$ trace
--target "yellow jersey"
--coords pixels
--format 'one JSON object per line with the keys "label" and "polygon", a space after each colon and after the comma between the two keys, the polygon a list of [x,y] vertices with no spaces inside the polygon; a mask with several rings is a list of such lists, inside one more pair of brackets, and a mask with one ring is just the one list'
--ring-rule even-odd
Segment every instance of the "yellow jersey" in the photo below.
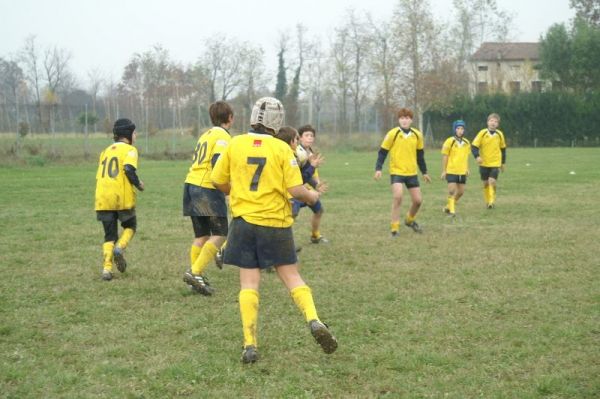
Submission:
{"label": "yellow jersey", "polygon": [[198,186],[211,189],[215,189],[210,178],[213,167],[213,159],[215,155],[220,155],[227,147],[231,139],[230,134],[224,129],[220,127],[213,127],[200,136],[194,151],[192,164],[186,177],[185,183],[189,183]]}
{"label": "yellow jersey", "polygon": [[138,165],[138,152],[135,147],[124,142],[115,142],[106,148],[100,155],[96,178],[95,207],[95,211],[110,210],[127,210],[135,208],[136,202],[136,191],[125,174],[125,165],[130,165],[137,169]]}
{"label": "yellow jersey", "polygon": [[479,131],[472,143],[472,145],[479,148],[479,153],[482,160],[481,166],[488,167],[500,167],[502,164],[502,156],[501,149],[507,148],[504,135],[500,130],[496,130],[494,134],[490,133],[487,128]]}
{"label": "yellow jersey", "polygon": [[216,184],[231,184],[230,198],[230,206],[233,217],[241,217],[248,223],[264,226],[283,228],[291,226],[293,222],[291,205],[288,199],[288,188],[299,186],[303,184],[298,163],[290,146],[286,143],[268,134],[250,133],[233,137],[226,150],[219,158],[212,172],[211,179]]}
{"label": "yellow jersey", "polygon": [[445,141],[442,147],[441,154],[448,156],[448,161],[446,167],[446,174],[466,175],[468,168],[468,161],[471,149],[470,142],[466,139],[458,140],[455,135]]}
{"label": "yellow jersey", "polygon": [[390,164],[389,169],[391,175],[395,175],[410,176],[417,175],[417,150],[422,150],[424,147],[423,135],[418,129],[411,127],[409,133],[404,133],[398,126],[387,132],[380,147],[389,151],[390,159]]}

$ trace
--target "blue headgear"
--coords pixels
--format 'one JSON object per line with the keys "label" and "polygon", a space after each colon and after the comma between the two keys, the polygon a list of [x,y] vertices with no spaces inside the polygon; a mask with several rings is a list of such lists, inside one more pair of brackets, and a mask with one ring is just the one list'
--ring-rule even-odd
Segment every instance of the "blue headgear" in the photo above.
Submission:
{"label": "blue headgear", "polygon": [[466,125],[464,121],[462,120],[457,120],[453,122],[453,133],[457,133],[456,132],[457,127],[461,126],[466,129]]}

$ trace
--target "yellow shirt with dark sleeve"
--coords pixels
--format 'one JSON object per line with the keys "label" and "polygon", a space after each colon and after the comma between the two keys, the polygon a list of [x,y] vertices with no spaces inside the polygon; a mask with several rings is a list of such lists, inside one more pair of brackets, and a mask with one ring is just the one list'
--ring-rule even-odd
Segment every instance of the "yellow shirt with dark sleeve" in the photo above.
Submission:
{"label": "yellow shirt with dark sleeve", "polygon": [[127,210],[135,208],[136,200],[136,192],[125,173],[125,165],[130,165],[137,169],[138,163],[138,152],[136,148],[124,142],[115,142],[108,147],[100,154],[99,163],[96,175],[95,208],[96,211],[112,210]]}
{"label": "yellow shirt with dark sleeve", "polygon": [[200,136],[194,151],[192,164],[186,177],[185,183],[187,183],[206,188],[215,189],[211,179],[211,173],[213,168],[212,161],[215,155],[220,154],[226,149],[231,139],[230,134],[224,129],[220,127],[213,127]]}
{"label": "yellow shirt with dark sleeve", "polygon": [[446,167],[446,174],[464,175],[467,173],[470,153],[471,151],[471,147],[470,143],[467,139],[463,138],[459,141],[454,135],[445,141],[442,147],[441,154],[448,156],[448,161]]}
{"label": "yellow shirt with dark sleeve", "polygon": [[404,133],[400,128],[396,127],[387,132],[380,147],[389,151],[390,161],[389,171],[391,175],[395,175],[410,176],[417,175],[417,151],[424,148],[423,134],[417,129],[411,127],[409,133]]}
{"label": "yellow shirt with dark sleeve", "polygon": [[482,160],[481,166],[488,167],[500,167],[502,164],[502,156],[501,149],[507,148],[504,135],[500,130],[496,130],[494,134],[490,133],[487,129],[481,129],[472,142],[472,145],[479,148],[479,153]]}
{"label": "yellow shirt with dark sleeve", "polygon": [[227,148],[220,156],[212,172],[211,179],[216,184],[231,184],[230,198],[230,206],[233,217],[242,217],[246,222],[262,226],[283,228],[291,226],[293,222],[291,205],[288,199],[288,188],[299,186],[303,184],[299,167],[293,152],[288,144],[268,134],[248,133],[233,138]]}

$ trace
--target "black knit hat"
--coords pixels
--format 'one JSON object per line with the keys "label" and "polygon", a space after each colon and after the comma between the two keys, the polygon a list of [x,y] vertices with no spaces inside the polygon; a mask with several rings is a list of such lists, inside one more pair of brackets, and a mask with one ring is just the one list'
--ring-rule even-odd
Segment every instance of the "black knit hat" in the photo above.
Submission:
{"label": "black knit hat", "polygon": [[133,133],[136,127],[136,126],[130,119],[122,118],[115,121],[113,129],[113,133],[115,138],[116,139],[120,137],[124,137],[131,141]]}

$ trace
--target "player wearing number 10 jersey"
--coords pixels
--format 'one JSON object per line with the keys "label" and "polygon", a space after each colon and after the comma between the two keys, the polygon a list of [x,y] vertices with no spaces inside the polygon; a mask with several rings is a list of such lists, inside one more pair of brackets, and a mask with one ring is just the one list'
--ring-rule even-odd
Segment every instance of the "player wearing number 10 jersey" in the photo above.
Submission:
{"label": "player wearing number 10 jersey", "polygon": [[203,272],[225,241],[228,233],[227,207],[224,194],[220,191],[215,189],[210,179],[212,170],[220,155],[227,147],[231,139],[229,132],[234,120],[234,113],[228,102],[218,101],[209,106],[209,113],[213,127],[201,135],[197,143],[192,159],[192,163],[185,181],[183,197],[183,215],[191,217],[195,238],[190,250],[190,269],[184,273],[183,280],[192,287],[194,291],[203,295],[212,295],[213,289],[209,284]]}
{"label": "player wearing number 10 jersey", "polygon": [[312,205],[319,199],[319,191],[308,191],[303,185],[302,177],[295,157],[289,145],[273,136],[281,128],[284,118],[284,108],[279,100],[269,97],[258,99],[253,108],[250,120],[252,130],[248,133],[235,137],[215,165],[211,178],[216,188],[230,195],[230,204],[233,217],[230,227],[227,246],[224,256],[224,263],[239,266],[240,284],[239,302],[244,340],[242,358],[243,363],[253,363],[258,360],[257,341],[257,329],[259,298],[260,270],[274,266],[282,282],[286,285],[294,302],[302,312],[313,336],[326,353],[333,353],[337,347],[337,342],[326,325],[319,320],[311,291],[298,272],[296,254],[291,226],[293,222],[291,205],[288,199],[288,193],[295,198]]}
{"label": "player wearing number 10 jersey", "polygon": [[[102,278],[107,281],[112,279],[112,265],[114,260],[119,271],[124,272],[127,265],[123,256],[124,251],[136,230],[136,216],[135,212],[136,194],[134,187],[143,192],[144,184],[138,177],[136,172],[138,165],[138,151],[133,145],[136,139],[135,124],[130,120],[125,118],[116,120],[113,130],[115,142],[101,152],[96,177],[95,208],[98,220],[102,222],[105,234],[103,249],[103,267]],[[119,238],[117,221],[120,221],[123,231]]]}

